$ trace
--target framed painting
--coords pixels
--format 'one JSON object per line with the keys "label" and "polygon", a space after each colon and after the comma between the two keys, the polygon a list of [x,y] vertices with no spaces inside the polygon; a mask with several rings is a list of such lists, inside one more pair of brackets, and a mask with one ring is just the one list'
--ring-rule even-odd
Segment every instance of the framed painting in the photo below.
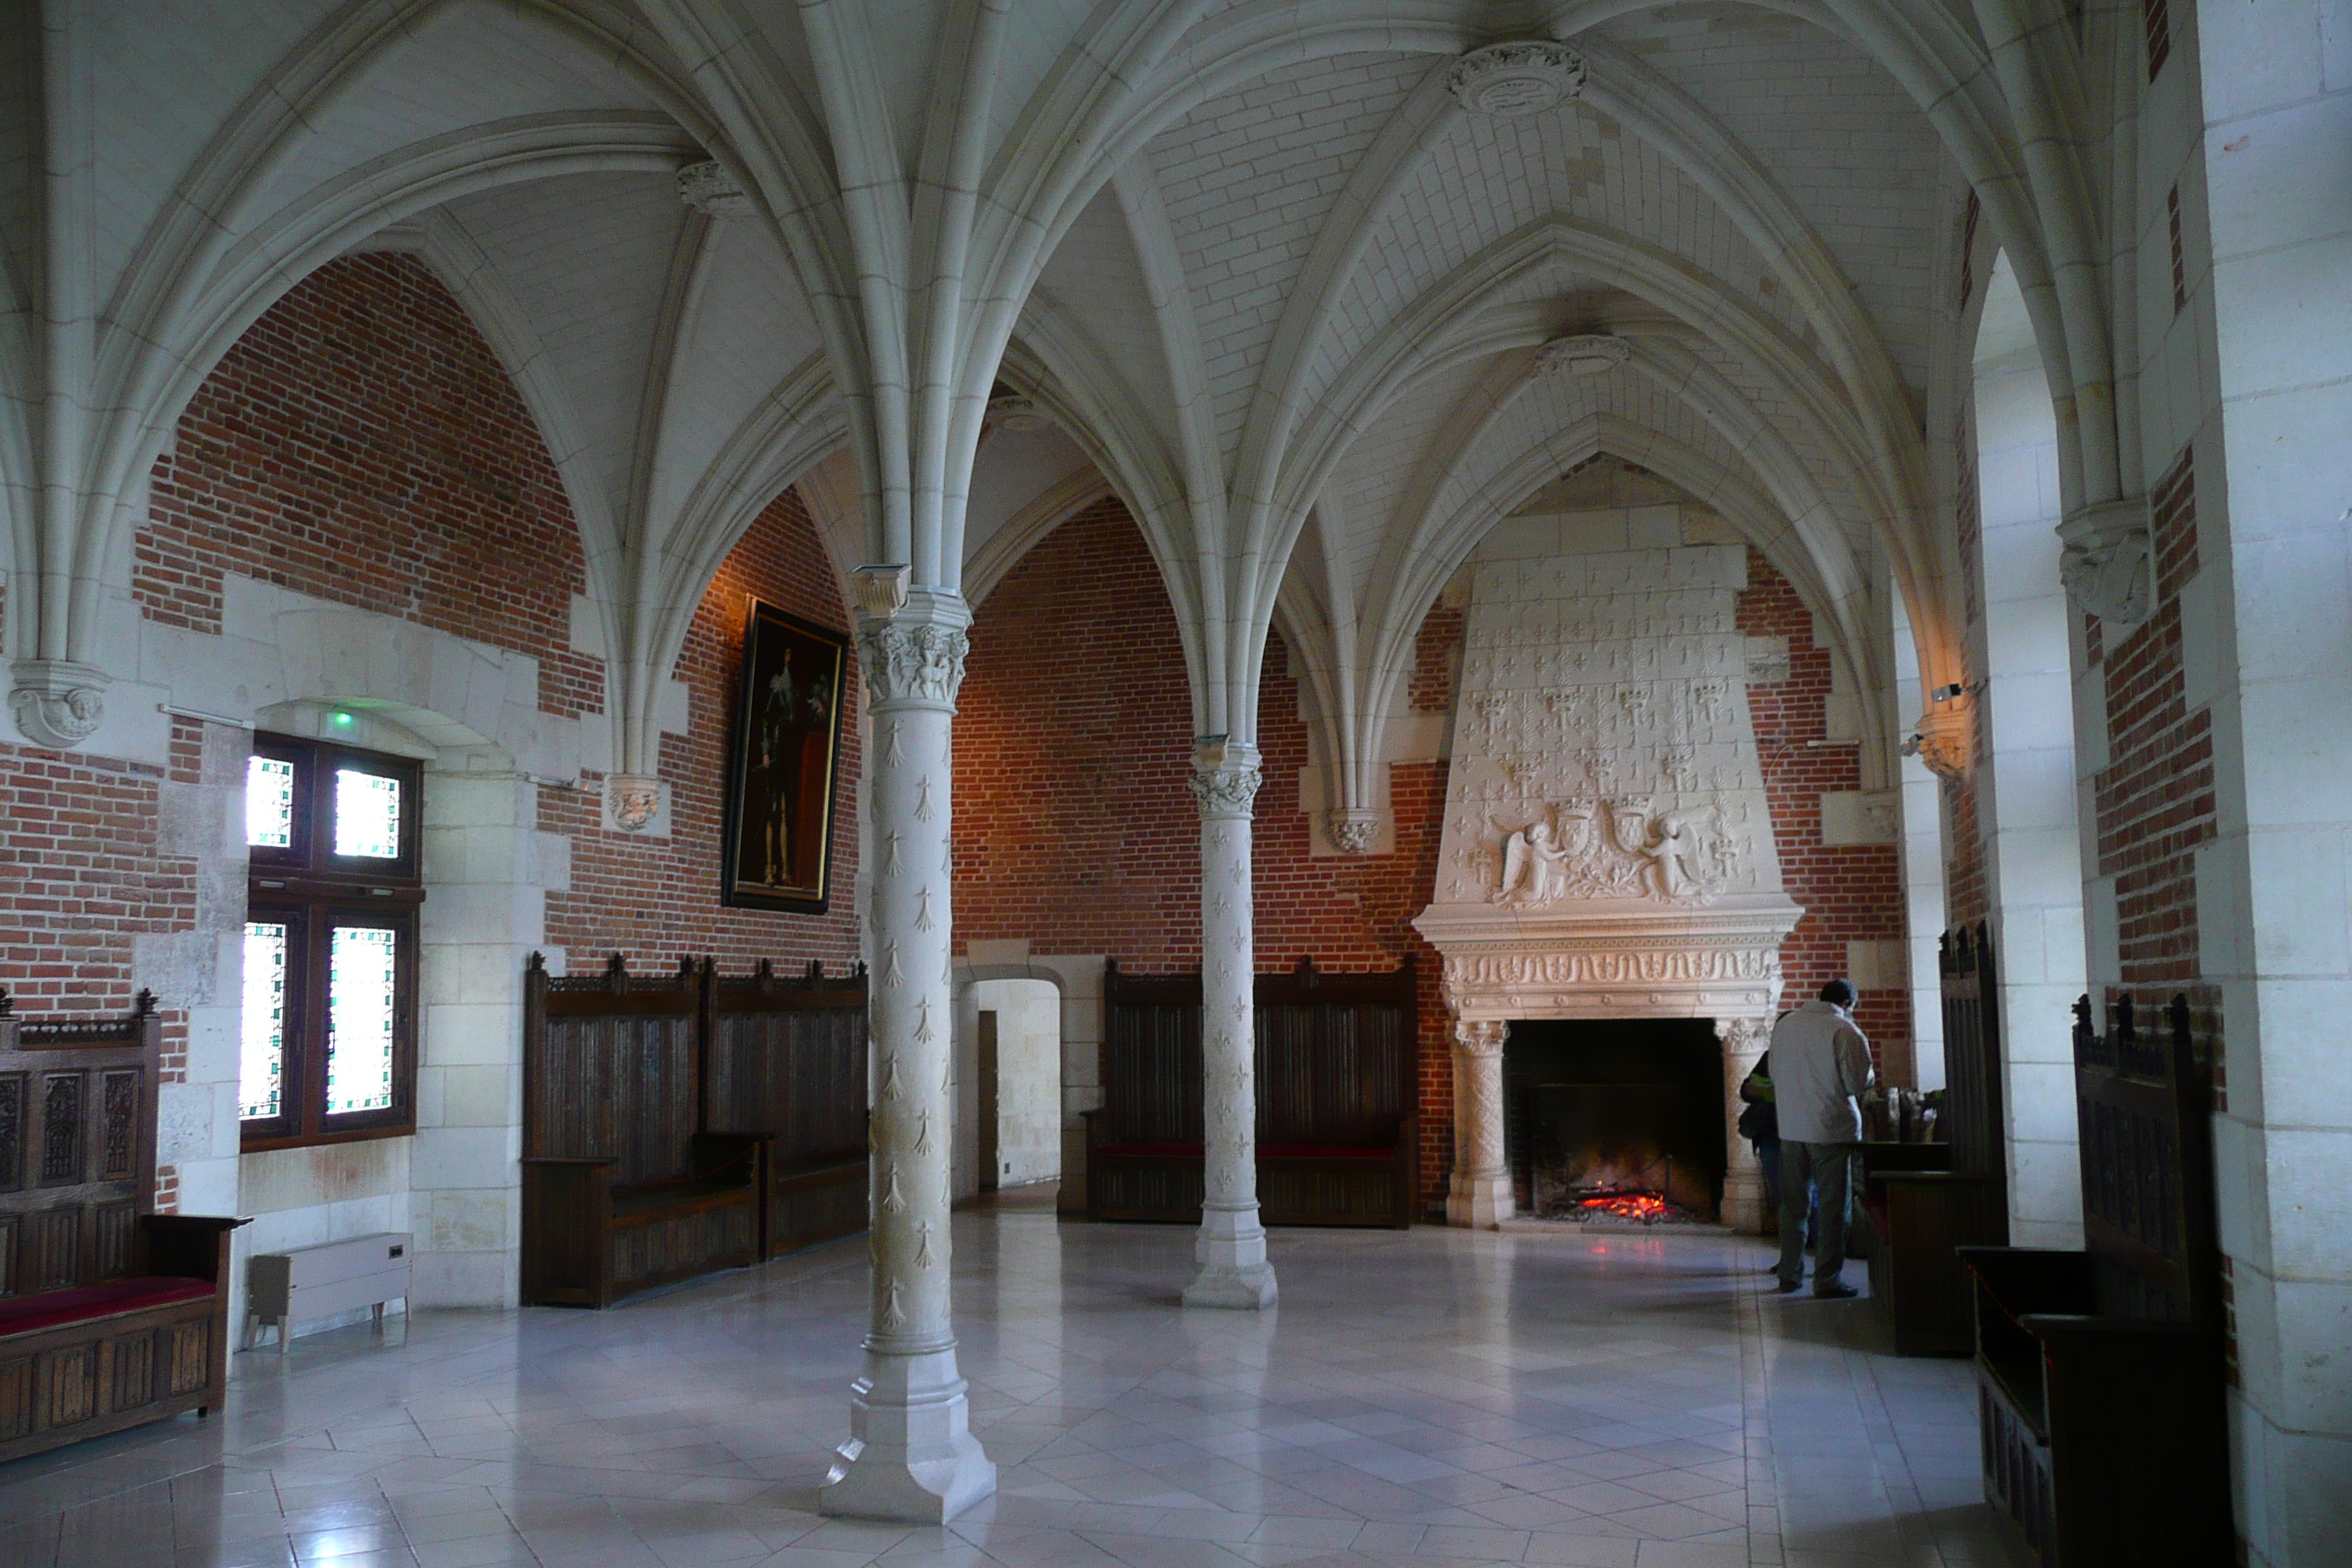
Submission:
{"label": "framed painting", "polygon": [[725,810],[721,901],[727,906],[821,914],[827,910],[847,647],[846,635],[809,623],[753,598],[746,618]]}

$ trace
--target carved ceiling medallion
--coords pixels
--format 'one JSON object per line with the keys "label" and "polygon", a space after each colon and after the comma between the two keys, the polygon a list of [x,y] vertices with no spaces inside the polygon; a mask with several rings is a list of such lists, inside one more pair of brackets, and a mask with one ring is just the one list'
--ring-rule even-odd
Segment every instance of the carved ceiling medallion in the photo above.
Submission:
{"label": "carved ceiling medallion", "polygon": [[1548,39],[1491,44],[1464,55],[1448,73],[1448,86],[1464,108],[1473,113],[1508,119],[1521,118],[1550,110],[1580,94],[1586,77],[1586,63],[1576,51]]}

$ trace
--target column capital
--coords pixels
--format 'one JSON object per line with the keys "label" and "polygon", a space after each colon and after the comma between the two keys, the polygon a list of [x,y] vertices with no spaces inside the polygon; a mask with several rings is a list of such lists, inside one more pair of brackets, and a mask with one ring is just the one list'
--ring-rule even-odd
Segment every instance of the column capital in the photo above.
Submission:
{"label": "column capital", "polygon": [[1476,1019],[1455,1021],[1454,1033],[1457,1045],[1465,1055],[1477,1058],[1497,1057],[1502,1053],[1509,1030],[1509,1023],[1504,1020]]}
{"label": "column capital", "polygon": [[2149,498],[2138,496],[2080,506],[2064,519],[2058,531],[2062,543],[2060,573],[2067,595],[2075,607],[2121,630],[2145,622],[2154,606],[2154,529]]}
{"label": "column capital", "polygon": [[1745,1016],[1737,1016],[1716,1020],[1715,1032],[1718,1040],[1727,1050],[1736,1054],[1753,1048],[1760,1049],[1763,1043],[1769,1040],[1771,1026],[1769,1020]]}
{"label": "column capital", "polygon": [[[860,658],[874,713],[919,709],[953,713],[969,649],[970,607],[960,595],[887,584],[892,593],[868,592],[862,583],[856,630]],[[892,598],[898,601],[895,608],[887,607]]]}
{"label": "column capital", "polygon": [[1248,820],[1254,816],[1254,801],[1262,783],[1261,756],[1255,745],[1214,735],[1197,740],[1192,754],[1192,785],[1202,820]]}

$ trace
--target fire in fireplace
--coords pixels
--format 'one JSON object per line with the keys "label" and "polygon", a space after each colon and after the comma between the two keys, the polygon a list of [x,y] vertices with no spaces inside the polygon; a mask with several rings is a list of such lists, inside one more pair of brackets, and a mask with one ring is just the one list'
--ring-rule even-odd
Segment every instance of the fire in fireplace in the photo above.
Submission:
{"label": "fire in fireplace", "polygon": [[1726,1158],[1722,1053],[1709,1019],[1514,1022],[1505,1056],[1506,1144],[1518,1212],[1544,1217],[1648,1224],[1715,1220],[1719,1213]]}

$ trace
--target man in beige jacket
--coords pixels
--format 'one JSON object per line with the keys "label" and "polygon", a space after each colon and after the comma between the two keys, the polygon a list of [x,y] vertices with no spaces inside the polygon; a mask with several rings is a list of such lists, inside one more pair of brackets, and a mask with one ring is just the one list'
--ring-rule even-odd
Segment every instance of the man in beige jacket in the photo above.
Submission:
{"label": "man in beige jacket", "polygon": [[1835,978],[1822,986],[1818,1000],[1803,1003],[1776,1022],[1769,1044],[1780,1140],[1780,1256],[1777,1271],[1781,1293],[1796,1292],[1802,1281],[1802,1252],[1809,1182],[1818,1186],[1819,1216],[1815,1247],[1814,1295],[1837,1300],[1858,1293],[1843,1281],[1850,1184],[1863,1129],[1858,1100],[1874,1082],[1869,1044],[1850,1016],[1857,995],[1849,981]]}

